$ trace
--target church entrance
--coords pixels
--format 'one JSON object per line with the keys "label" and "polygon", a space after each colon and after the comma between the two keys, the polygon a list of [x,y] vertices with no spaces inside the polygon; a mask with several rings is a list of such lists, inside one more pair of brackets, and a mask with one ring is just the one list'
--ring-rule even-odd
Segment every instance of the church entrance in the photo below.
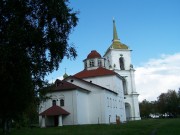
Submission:
{"label": "church entrance", "polygon": [[126,119],[127,121],[131,120],[131,107],[129,103],[125,103],[125,107],[126,115]]}
{"label": "church entrance", "polygon": [[55,116],[54,117],[54,125],[55,127],[58,126],[59,122],[59,116],[57,115]]}

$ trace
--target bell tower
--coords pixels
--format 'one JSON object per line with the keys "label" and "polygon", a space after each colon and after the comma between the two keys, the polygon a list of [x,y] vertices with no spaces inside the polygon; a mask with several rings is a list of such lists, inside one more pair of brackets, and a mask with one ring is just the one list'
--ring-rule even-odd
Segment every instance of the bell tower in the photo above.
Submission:
{"label": "bell tower", "polygon": [[113,20],[113,38],[112,43],[105,53],[104,57],[105,59],[105,68],[113,70],[125,79],[123,81],[124,97],[124,101],[126,112],[126,119],[129,120],[139,120],[141,119],[140,116],[138,99],[138,95],[139,95],[136,91],[134,74],[135,70],[131,62],[131,51],[128,46],[122,43],[118,37],[117,31],[116,29],[115,20]]}

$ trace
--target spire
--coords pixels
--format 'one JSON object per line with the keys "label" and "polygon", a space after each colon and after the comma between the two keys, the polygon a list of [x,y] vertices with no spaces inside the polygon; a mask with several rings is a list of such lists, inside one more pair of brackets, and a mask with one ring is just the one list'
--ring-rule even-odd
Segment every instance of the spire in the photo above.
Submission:
{"label": "spire", "polygon": [[68,76],[68,74],[66,72],[66,67],[65,70],[65,74],[63,75],[63,79],[67,78]]}
{"label": "spire", "polygon": [[119,41],[117,32],[116,28],[115,21],[113,18],[113,38],[111,46],[111,48],[116,49],[128,49],[128,46],[120,42],[120,39]]}
{"label": "spire", "polygon": [[113,41],[119,41],[117,32],[114,18],[113,19]]}

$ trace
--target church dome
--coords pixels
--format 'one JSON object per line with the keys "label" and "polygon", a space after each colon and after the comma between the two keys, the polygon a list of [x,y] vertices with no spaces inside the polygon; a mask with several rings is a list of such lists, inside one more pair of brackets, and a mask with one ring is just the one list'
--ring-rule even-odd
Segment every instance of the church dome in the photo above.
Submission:
{"label": "church dome", "polygon": [[63,76],[64,79],[68,77],[68,74],[66,72]]}
{"label": "church dome", "polygon": [[87,59],[97,58],[101,58],[101,56],[96,50],[92,50],[90,54],[89,52],[89,56],[88,54]]}
{"label": "church dome", "polygon": [[111,44],[111,48],[116,49],[128,49],[128,46],[118,41],[113,41],[112,46]]}

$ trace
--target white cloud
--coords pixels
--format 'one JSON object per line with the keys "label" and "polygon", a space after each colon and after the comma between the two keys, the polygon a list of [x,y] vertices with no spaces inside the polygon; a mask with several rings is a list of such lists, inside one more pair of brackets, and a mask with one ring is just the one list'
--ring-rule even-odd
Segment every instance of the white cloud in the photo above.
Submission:
{"label": "white cloud", "polygon": [[60,76],[56,79],[63,80],[64,79],[63,76]]}
{"label": "white cloud", "polygon": [[54,79],[55,78],[53,78],[49,80],[47,81],[52,84],[57,80],[55,79],[63,80],[63,76],[60,76]]}
{"label": "white cloud", "polygon": [[176,53],[178,54],[170,55],[160,55],[162,56],[158,59],[151,59],[146,63],[142,64],[144,65],[139,67],[134,68],[136,69],[135,76],[136,84],[136,88],[139,94],[140,94],[139,99],[141,102],[143,99],[147,99],[148,101],[152,101],[157,100],[157,98],[161,93],[166,92],[170,89],[177,90],[180,86],[180,53]]}

